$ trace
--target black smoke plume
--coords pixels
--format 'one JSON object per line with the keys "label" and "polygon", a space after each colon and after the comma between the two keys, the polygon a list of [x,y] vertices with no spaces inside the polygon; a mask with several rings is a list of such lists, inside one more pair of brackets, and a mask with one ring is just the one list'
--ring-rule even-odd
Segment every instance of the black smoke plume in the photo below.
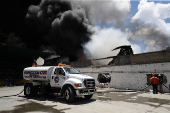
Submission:
{"label": "black smoke plume", "polygon": [[88,30],[89,22],[86,16],[85,10],[79,5],[72,1],[60,0],[42,0],[39,5],[33,5],[29,6],[28,11],[26,17],[26,21],[28,28],[29,38],[26,40],[31,40],[30,43],[32,43],[32,47],[35,48],[41,48],[45,49],[45,47],[49,48],[49,47],[56,51],[57,54],[65,56],[76,56],[80,57],[84,55],[82,45],[83,44],[89,41],[90,39],[91,32]]}

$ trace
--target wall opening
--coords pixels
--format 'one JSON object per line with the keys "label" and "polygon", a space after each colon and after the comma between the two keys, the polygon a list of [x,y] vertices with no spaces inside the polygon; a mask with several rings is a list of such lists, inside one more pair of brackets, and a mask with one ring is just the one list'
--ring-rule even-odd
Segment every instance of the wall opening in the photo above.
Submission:
{"label": "wall opening", "polygon": [[99,72],[98,77],[97,79],[99,83],[110,83],[111,79],[111,77],[109,73],[100,73]]}
{"label": "wall opening", "polygon": [[[157,76],[160,75],[157,73],[156,75],[154,72],[155,76],[156,77],[160,78],[161,77],[163,80],[163,84],[166,84],[167,82],[167,78],[164,74],[160,74],[161,76]],[[150,79],[152,76],[152,74],[146,74],[147,78],[147,85],[151,85],[151,83]]]}

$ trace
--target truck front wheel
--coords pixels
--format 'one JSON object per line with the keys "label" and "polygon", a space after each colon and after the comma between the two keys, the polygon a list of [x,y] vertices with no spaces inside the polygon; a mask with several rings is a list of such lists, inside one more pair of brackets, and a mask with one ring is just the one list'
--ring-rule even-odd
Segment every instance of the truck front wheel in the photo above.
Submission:
{"label": "truck front wheel", "polygon": [[90,99],[93,95],[94,94],[90,95],[84,95],[85,99]]}
{"label": "truck front wheel", "polygon": [[68,86],[65,90],[64,92],[64,96],[67,102],[73,102],[75,97],[74,90],[70,87]]}

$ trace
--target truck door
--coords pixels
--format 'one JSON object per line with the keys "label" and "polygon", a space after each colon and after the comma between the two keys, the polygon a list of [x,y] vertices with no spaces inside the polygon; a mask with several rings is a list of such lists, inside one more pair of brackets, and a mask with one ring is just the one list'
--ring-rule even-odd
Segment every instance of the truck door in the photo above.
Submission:
{"label": "truck door", "polygon": [[52,87],[61,87],[65,80],[66,79],[64,70],[61,68],[55,68],[55,71],[54,69],[53,73],[51,77],[52,77],[50,83]]}

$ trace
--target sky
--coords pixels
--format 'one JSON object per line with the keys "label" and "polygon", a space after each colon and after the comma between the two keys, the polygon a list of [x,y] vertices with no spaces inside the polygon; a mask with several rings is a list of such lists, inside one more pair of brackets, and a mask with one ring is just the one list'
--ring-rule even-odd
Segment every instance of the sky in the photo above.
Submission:
{"label": "sky", "polygon": [[[95,25],[88,27],[95,33],[90,37],[91,41],[83,45],[86,51],[87,56],[92,59],[95,58],[100,58],[117,55],[118,51],[110,51],[118,46],[125,45],[131,45],[134,52],[134,54],[138,54],[147,52],[160,51],[166,49],[166,47],[169,47],[170,41],[170,1],[166,0],[162,1],[158,0],[148,0],[150,1],[144,0],[110,0],[106,2],[99,0],[90,0],[89,4],[86,0],[86,3],[79,2],[80,5],[86,9],[88,6],[88,10],[87,17],[89,14],[91,18],[88,20]],[[100,63],[105,63],[110,61],[100,61]],[[93,1],[93,5],[91,5],[92,3]]]}

